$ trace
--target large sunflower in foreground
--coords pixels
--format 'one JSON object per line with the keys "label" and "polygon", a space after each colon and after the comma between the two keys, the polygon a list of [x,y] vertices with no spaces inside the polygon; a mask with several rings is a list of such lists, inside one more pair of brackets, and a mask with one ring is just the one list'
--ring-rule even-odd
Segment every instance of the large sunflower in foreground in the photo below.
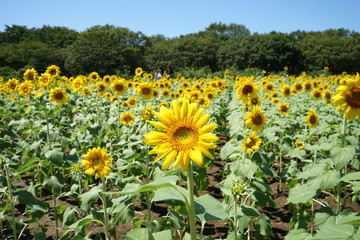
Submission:
{"label": "large sunflower in foreground", "polygon": [[49,93],[49,97],[52,102],[58,105],[62,105],[63,104],[68,100],[68,96],[65,90],[61,88],[56,87],[56,88],[50,90]]}
{"label": "large sunflower in foreground", "polygon": [[358,73],[355,79],[347,79],[346,84],[346,85],[338,87],[337,90],[336,94],[333,98],[334,102],[333,104],[339,106],[335,109],[341,112],[339,113],[343,115],[345,114],[347,120],[353,120],[357,118],[360,119],[360,77]]}
{"label": "large sunflower in foreground", "polygon": [[90,175],[95,174],[95,179],[100,178],[104,178],[104,177],[109,175],[111,171],[110,165],[111,167],[112,158],[110,158],[110,154],[107,153],[105,148],[96,147],[92,149],[89,149],[85,155],[82,155],[83,159],[81,163],[85,171],[85,174],[89,174]]}
{"label": "large sunflower in foreground", "polygon": [[169,167],[172,162],[174,161],[173,170],[180,166],[182,172],[185,172],[189,165],[191,159],[196,165],[201,166],[203,165],[203,154],[211,159],[215,159],[209,150],[216,147],[216,145],[212,143],[218,141],[218,137],[214,134],[209,132],[216,128],[216,123],[212,123],[205,125],[211,116],[208,114],[203,114],[204,108],[197,108],[197,103],[191,103],[186,99],[183,98],[178,100],[173,100],[171,104],[171,108],[161,107],[159,112],[154,112],[160,122],[147,121],[162,132],[154,131],[144,134],[146,144],[155,146],[155,148],[150,151],[149,154],[158,154],[154,161],[154,163],[164,158],[165,159],[162,166],[163,170]]}

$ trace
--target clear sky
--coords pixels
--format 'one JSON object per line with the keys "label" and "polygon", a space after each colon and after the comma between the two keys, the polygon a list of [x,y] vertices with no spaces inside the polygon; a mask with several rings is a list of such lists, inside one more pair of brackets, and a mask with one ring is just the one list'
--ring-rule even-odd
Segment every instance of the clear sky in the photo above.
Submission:
{"label": "clear sky", "polygon": [[125,27],[135,32],[139,31],[148,36],[160,34],[170,38],[202,31],[212,23],[219,22],[226,24],[234,23],[245,25],[251,32],[266,33],[273,31],[288,33],[298,30],[311,31],[323,31],[327,29],[345,28],[353,31],[360,32],[360,0],[166,0],[63,0],[59,1],[47,0],[0,0],[0,31],[4,31],[6,25],[21,25],[30,28],[40,28],[44,25],[51,26],[61,26],[81,32],[93,26],[109,24],[118,27]]}

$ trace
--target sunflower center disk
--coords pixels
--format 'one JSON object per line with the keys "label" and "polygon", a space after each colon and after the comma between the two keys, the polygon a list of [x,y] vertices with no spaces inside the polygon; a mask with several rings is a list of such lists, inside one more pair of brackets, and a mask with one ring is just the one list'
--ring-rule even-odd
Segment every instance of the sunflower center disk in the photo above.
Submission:
{"label": "sunflower center disk", "polygon": [[199,136],[198,129],[194,126],[186,124],[183,125],[177,126],[174,127],[174,129],[173,134],[170,134],[170,142],[174,148],[178,151],[185,150],[189,150],[193,148],[196,144],[198,140]]}
{"label": "sunflower center disk", "polygon": [[243,89],[243,94],[246,95],[253,92],[253,86],[249,85],[246,85]]}
{"label": "sunflower center disk", "polygon": [[252,119],[253,123],[257,125],[261,125],[263,121],[263,120],[262,116],[260,114],[256,114]]}
{"label": "sunflower center disk", "polygon": [[54,94],[54,97],[59,100],[63,99],[63,95],[64,96],[62,92],[58,92]]}
{"label": "sunflower center disk", "polygon": [[93,162],[93,168],[96,170],[100,169],[102,167],[103,163],[103,161],[99,158],[95,158]]}
{"label": "sunflower center disk", "polygon": [[349,91],[346,96],[346,100],[347,102],[351,107],[360,108],[360,88],[354,88]]}
{"label": "sunflower center disk", "polygon": [[313,115],[312,114],[309,120],[309,121],[311,124],[315,124],[317,122],[317,118]]}

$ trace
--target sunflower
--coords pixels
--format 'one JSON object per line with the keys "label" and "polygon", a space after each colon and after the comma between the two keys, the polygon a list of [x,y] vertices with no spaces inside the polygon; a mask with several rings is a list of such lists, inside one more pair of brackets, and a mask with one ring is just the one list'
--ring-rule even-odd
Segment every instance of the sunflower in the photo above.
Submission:
{"label": "sunflower", "polygon": [[303,88],[303,84],[300,82],[296,82],[293,87],[293,89],[294,89],[296,93],[300,93],[301,92]]}
{"label": "sunflower", "polygon": [[136,107],[138,103],[137,98],[135,96],[131,96],[128,100],[129,101],[127,101],[130,107]]}
{"label": "sunflower", "polygon": [[18,80],[14,78],[10,79],[6,82],[6,87],[9,92],[15,92],[16,90],[16,88],[19,84],[19,80]]}
{"label": "sunflower", "polygon": [[199,97],[197,100],[198,105],[203,108],[208,108],[211,102],[211,100],[206,97]]}
{"label": "sunflower", "polygon": [[262,142],[261,138],[254,133],[252,133],[244,139],[241,145],[244,151],[247,152],[253,152],[259,149]]}
{"label": "sunflower", "polygon": [[77,92],[81,90],[84,84],[84,83],[81,77],[76,77],[74,81],[72,83],[72,91]]}
{"label": "sunflower", "polygon": [[52,66],[47,67],[46,72],[48,74],[52,76],[52,77],[56,77],[60,75],[60,67],[59,67],[55,65],[50,65]]}
{"label": "sunflower", "polygon": [[270,82],[267,82],[264,87],[264,90],[268,92],[272,92],[274,89],[274,83]]}
{"label": "sunflower", "polygon": [[161,94],[162,94],[163,97],[169,97],[170,93],[171,92],[167,89],[164,89]]}
{"label": "sunflower", "polygon": [[316,111],[312,110],[310,110],[309,109],[308,114],[306,118],[306,121],[309,128],[312,128],[316,127],[319,123],[319,119],[317,115]]}
{"label": "sunflower", "polygon": [[291,88],[287,85],[283,84],[285,85],[281,85],[280,90],[284,97],[289,97],[291,94]]}
{"label": "sunflower", "polygon": [[332,94],[330,90],[326,89],[324,92],[323,97],[325,101],[326,104],[329,105],[332,103]]}
{"label": "sunflower", "polygon": [[47,88],[51,82],[53,78],[52,77],[50,74],[44,73],[39,77],[39,85],[44,88]]}
{"label": "sunflower", "polygon": [[247,102],[248,105],[252,108],[255,106],[259,106],[261,104],[261,100],[259,96],[257,95],[253,95],[255,96],[250,97]]}
{"label": "sunflower", "polygon": [[319,89],[314,89],[311,94],[311,95],[314,100],[320,100],[318,99],[322,98],[322,91]]}
{"label": "sunflower", "polygon": [[82,90],[83,97],[84,96],[88,96],[92,93],[91,92],[90,88],[86,87],[85,86]]}
{"label": "sunflower", "polygon": [[129,126],[134,123],[135,119],[135,115],[131,112],[127,112],[123,113],[120,117],[120,120],[123,125],[128,126]]}
{"label": "sunflower", "polygon": [[98,94],[100,94],[100,95],[104,93],[106,91],[107,87],[106,82],[102,81],[101,81],[97,83],[98,90]]}
{"label": "sunflower", "polygon": [[153,88],[153,90],[152,97],[155,98],[159,97],[159,93],[160,94],[158,90],[155,88]]}
{"label": "sunflower", "polygon": [[257,96],[258,92],[258,85],[254,83],[253,83],[251,79],[247,79],[246,81],[238,86],[236,90],[237,90],[237,98],[245,102],[247,101],[254,96]]}
{"label": "sunflower", "polygon": [[142,68],[140,67],[139,67],[135,69],[135,75],[137,76],[141,76],[143,72]]}
{"label": "sunflower", "polygon": [[304,89],[306,92],[310,92],[312,89],[312,82],[308,81],[306,81],[303,85]]}
{"label": "sunflower", "polygon": [[216,123],[212,123],[205,125],[210,118],[210,114],[203,114],[204,108],[197,108],[197,103],[191,103],[191,105],[187,99],[180,98],[182,99],[172,101],[170,109],[163,107],[161,108],[159,113],[155,112],[155,116],[162,122],[148,121],[149,123],[161,131],[161,132],[154,131],[144,134],[145,140],[143,141],[147,144],[155,146],[155,148],[150,151],[149,154],[158,154],[154,161],[155,162],[165,158],[162,167],[163,170],[169,167],[171,163],[175,161],[172,169],[175,170],[179,165],[183,173],[185,172],[189,165],[191,159],[197,166],[202,166],[204,161],[203,154],[211,159],[215,159],[208,149],[212,149],[217,146],[211,142],[219,141],[216,135],[209,132],[216,128]]}
{"label": "sunflower", "polygon": [[115,103],[114,102],[119,100],[120,99],[116,96],[111,96],[110,101],[111,103]]}
{"label": "sunflower", "polygon": [[54,103],[58,105],[62,105],[63,104],[68,100],[68,96],[65,90],[61,88],[57,87],[55,88],[50,90],[49,95],[50,100]]}
{"label": "sunflower", "polygon": [[262,112],[259,106],[254,106],[253,111],[254,112],[247,112],[245,113],[249,115],[244,117],[244,118],[246,121],[246,125],[248,125],[254,131],[258,131],[262,130],[263,126],[265,126],[266,122],[266,114],[262,114]]}
{"label": "sunflower", "polygon": [[111,83],[111,89],[114,93],[114,94],[118,95],[122,95],[126,93],[127,89],[127,83],[125,81],[121,80],[117,80]]}
{"label": "sunflower", "polygon": [[283,102],[281,102],[280,104],[279,102],[278,109],[279,113],[283,115],[287,115],[290,109],[290,107],[287,103]]}
{"label": "sunflower", "polygon": [[93,81],[96,82],[100,80],[101,80],[100,76],[97,72],[93,72],[89,74],[88,78]]}
{"label": "sunflower", "polygon": [[339,111],[341,115],[345,114],[347,120],[353,120],[357,118],[360,119],[360,77],[358,73],[355,79],[348,79],[346,85],[337,87],[336,96],[333,97],[334,102],[333,104],[339,106],[335,109]]}
{"label": "sunflower", "polygon": [[136,89],[137,94],[142,98],[146,100],[148,100],[152,98],[153,96],[153,87],[151,82],[146,82],[139,84],[139,85]]}
{"label": "sunflower", "polygon": [[32,81],[36,80],[38,74],[36,70],[33,68],[29,69],[28,69],[24,72],[23,77],[25,81]]}
{"label": "sunflower", "polygon": [[96,147],[88,150],[86,154],[82,155],[83,159],[81,163],[85,171],[85,174],[89,174],[90,175],[95,174],[95,179],[99,178],[103,178],[109,175],[111,171],[110,165],[111,167],[112,158],[110,158],[110,154],[107,153],[105,148]]}
{"label": "sunflower", "polygon": [[152,105],[150,105],[146,107],[141,113],[141,120],[148,120],[153,116],[154,112],[152,109]]}
{"label": "sunflower", "polygon": [[298,149],[303,149],[304,148],[304,144],[303,140],[299,139],[298,138],[295,142],[295,147],[300,148]]}
{"label": "sunflower", "polygon": [[25,82],[19,85],[18,88],[19,94],[23,96],[29,96],[31,93],[32,86],[31,81],[25,81]]}

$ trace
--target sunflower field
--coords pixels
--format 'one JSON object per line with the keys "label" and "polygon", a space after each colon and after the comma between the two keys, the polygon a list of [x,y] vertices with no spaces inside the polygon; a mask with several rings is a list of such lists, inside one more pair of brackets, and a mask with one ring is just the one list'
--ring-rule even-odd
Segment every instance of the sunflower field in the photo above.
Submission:
{"label": "sunflower field", "polygon": [[315,240],[360,239],[360,151],[359,147],[360,125],[360,76],[347,74],[331,75],[326,67],[320,75],[288,75],[286,70],[276,75],[262,72],[249,76],[234,75],[227,69],[222,77],[187,78],[178,73],[174,78],[163,78],[154,82],[153,75],[138,67],[131,79],[115,75],[100,76],[97,72],[71,77],[62,76],[60,67],[52,65],[42,74],[32,68],[26,70],[22,79],[0,79],[0,219],[0,239],[158,239],[162,240],[181,239],[258,239]]}

